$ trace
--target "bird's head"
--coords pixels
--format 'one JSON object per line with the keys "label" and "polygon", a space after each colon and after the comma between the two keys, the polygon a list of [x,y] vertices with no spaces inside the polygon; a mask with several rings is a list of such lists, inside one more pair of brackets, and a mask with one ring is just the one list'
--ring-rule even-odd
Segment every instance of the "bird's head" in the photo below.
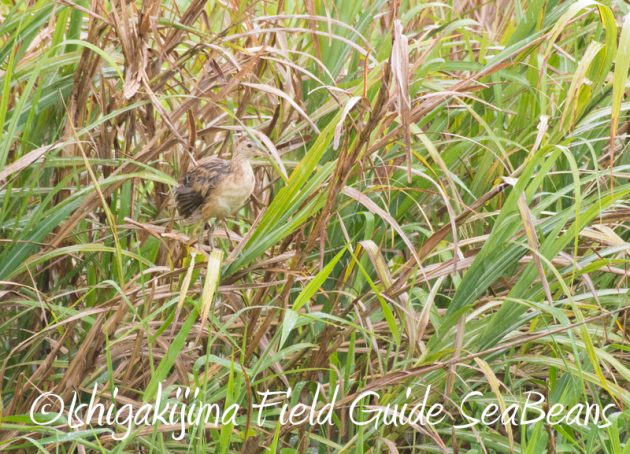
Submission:
{"label": "bird's head", "polygon": [[240,138],[237,143],[235,155],[243,156],[249,158],[264,155],[263,151],[261,150],[259,146],[252,141],[246,138]]}

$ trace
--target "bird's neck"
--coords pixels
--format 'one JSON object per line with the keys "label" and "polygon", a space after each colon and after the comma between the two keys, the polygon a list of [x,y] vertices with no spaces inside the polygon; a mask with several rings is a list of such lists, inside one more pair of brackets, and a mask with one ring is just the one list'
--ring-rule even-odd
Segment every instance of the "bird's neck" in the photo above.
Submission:
{"label": "bird's neck", "polygon": [[245,155],[241,153],[236,153],[233,157],[231,161],[232,165],[235,170],[239,170],[247,168],[251,168],[251,164],[249,160],[248,156]]}

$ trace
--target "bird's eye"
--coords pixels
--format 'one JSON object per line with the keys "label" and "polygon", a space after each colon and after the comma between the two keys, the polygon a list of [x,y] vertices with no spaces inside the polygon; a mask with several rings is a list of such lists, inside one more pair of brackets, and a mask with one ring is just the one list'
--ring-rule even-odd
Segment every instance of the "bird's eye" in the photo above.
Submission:
{"label": "bird's eye", "polygon": [[248,143],[247,146],[247,148],[252,148],[252,144],[250,143]]}

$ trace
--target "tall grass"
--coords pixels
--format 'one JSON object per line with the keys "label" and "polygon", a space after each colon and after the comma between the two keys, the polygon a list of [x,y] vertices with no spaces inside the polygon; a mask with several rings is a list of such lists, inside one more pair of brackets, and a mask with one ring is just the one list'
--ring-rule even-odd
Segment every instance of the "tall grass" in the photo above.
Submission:
{"label": "tall grass", "polygon": [[[278,452],[628,452],[630,390],[628,319],[628,272],[630,201],[629,104],[626,100],[630,54],[630,7],[623,1],[384,1],[227,2],[219,1],[74,2],[42,0],[0,4],[0,359],[1,451],[84,452],[256,452],[266,447]],[[253,424],[251,411],[238,414],[238,426],[192,427],[183,441],[172,439],[173,427],[138,428],[121,443],[104,427],[69,428],[63,419],[50,426],[34,425],[28,410],[41,392],[51,391],[70,399],[74,390],[86,399],[96,383],[106,402],[118,386],[117,403],[139,406],[155,397],[160,382],[173,400],[177,385],[200,388],[203,401],[251,408],[259,391],[292,387],[306,404],[321,383],[327,400],[340,385],[333,425],[280,426],[277,407],[265,411],[264,425]],[[249,204],[215,231],[221,251],[195,246],[196,230],[177,221],[169,193],[192,159],[211,154],[227,156],[236,131],[246,131],[264,146],[271,158],[258,162],[256,194]],[[610,427],[538,424],[457,428],[456,407],[473,390],[482,394],[467,410],[478,417],[486,402],[523,403],[529,390],[567,407],[585,401],[619,408]],[[454,418],[433,427],[355,425],[348,421],[349,403],[366,389],[380,392],[378,405],[416,404],[430,385],[432,402],[442,402]]]}

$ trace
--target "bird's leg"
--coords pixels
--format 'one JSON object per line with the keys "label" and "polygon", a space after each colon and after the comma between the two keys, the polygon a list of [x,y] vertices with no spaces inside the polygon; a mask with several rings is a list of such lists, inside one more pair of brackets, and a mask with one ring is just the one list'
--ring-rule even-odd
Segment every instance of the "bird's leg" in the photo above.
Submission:
{"label": "bird's leg", "polygon": [[222,219],[224,230],[225,230],[229,245],[231,245],[232,241],[230,237],[229,230],[226,222],[225,219]]}
{"label": "bird's leg", "polygon": [[212,251],[214,248],[214,232],[216,225],[216,220],[211,223],[212,224],[209,223],[208,239],[209,245]]}
{"label": "bird's leg", "polygon": [[203,243],[203,239],[205,227],[205,222],[200,225],[199,230],[197,242],[197,247],[200,251],[201,250]]}

